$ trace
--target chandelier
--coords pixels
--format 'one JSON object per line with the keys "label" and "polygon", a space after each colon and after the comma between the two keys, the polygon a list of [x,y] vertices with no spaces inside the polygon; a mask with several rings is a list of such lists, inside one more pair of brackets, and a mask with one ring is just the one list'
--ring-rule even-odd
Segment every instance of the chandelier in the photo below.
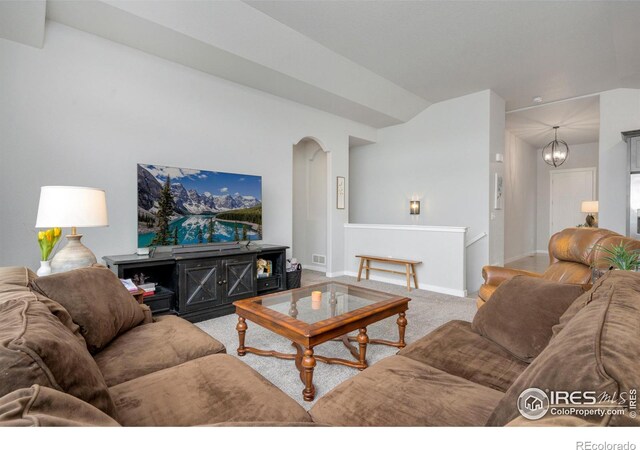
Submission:
{"label": "chandelier", "polygon": [[543,159],[546,163],[555,167],[561,166],[566,160],[569,154],[569,148],[566,142],[558,139],[557,135],[557,131],[560,126],[554,126],[553,128],[555,131],[555,136],[554,140],[547,144],[542,150],[542,155]]}

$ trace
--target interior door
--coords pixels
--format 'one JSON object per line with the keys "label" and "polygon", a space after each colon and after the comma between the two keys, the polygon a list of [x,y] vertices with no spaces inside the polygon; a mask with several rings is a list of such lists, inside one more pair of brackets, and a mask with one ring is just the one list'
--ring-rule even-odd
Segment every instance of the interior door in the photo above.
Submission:
{"label": "interior door", "polygon": [[550,203],[550,229],[551,235],[566,228],[573,227],[585,223],[586,214],[581,212],[581,202],[589,200],[595,200],[596,178],[596,168],[585,168],[583,169],[555,170],[550,172],[551,186],[550,190],[551,194]]}

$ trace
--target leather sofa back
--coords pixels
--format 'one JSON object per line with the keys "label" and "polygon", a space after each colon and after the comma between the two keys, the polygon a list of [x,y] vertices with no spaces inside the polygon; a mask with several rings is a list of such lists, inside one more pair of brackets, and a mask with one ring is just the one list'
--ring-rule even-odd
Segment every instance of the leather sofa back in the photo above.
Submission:
{"label": "leather sofa back", "polygon": [[625,237],[609,230],[584,227],[577,227],[563,230],[553,235],[550,240],[549,245],[550,265],[545,272],[543,278],[563,283],[586,284],[591,281],[591,267],[609,268],[609,264],[602,258],[608,255],[601,248],[610,248],[615,245],[622,243],[632,249],[640,249],[640,241]]}
{"label": "leather sofa back", "polygon": [[549,247],[550,265],[562,261],[578,263],[589,267],[593,263],[594,253],[593,248],[604,239],[612,236],[623,237],[612,231],[604,229],[583,227],[574,227],[565,229],[553,235],[549,242]]}
{"label": "leather sofa back", "polygon": [[553,281],[570,284],[586,284],[590,283],[591,277],[591,269],[589,266],[576,262],[558,261],[548,267],[544,274],[544,278]]}

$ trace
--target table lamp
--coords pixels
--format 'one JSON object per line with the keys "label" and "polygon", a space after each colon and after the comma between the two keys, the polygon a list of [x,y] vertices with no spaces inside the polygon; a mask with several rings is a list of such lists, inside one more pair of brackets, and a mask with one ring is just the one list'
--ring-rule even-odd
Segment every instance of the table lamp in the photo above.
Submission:
{"label": "table lamp", "polygon": [[86,187],[64,186],[43,186],[41,190],[36,224],[36,228],[71,227],[71,234],[66,236],[68,244],[56,253],[51,262],[51,273],[63,272],[78,268],[91,266],[97,262],[95,255],[85,246],[81,242],[82,235],[77,233],[77,227],[100,227],[108,225],[105,190]]}
{"label": "table lamp", "polygon": [[588,213],[585,220],[587,227],[598,227],[597,219],[592,215],[598,213],[599,205],[599,201],[583,201],[581,204],[581,212]]}

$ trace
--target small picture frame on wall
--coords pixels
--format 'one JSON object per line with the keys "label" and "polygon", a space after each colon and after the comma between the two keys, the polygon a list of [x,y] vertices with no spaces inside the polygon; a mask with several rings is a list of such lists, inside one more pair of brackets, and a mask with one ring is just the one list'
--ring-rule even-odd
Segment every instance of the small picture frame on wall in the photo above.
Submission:
{"label": "small picture frame on wall", "polygon": [[503,179],[502,175],[495,173],[494,200],[494,210],[502,210],[504,202],[504,186]]}
{"label": "small picture frame on wall", "polygon": [[337,201],[336,205],[337,209],[345,209],[345,200],[346,186],[345,177],[339,176],[337,178]]}

